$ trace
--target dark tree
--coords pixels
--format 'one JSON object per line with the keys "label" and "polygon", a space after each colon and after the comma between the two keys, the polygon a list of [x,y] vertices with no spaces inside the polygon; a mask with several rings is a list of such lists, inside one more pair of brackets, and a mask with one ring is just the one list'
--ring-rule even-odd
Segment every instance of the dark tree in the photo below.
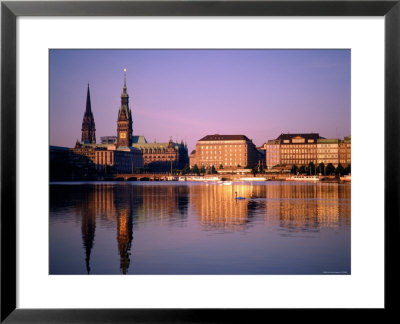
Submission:
{"label": "dark tree", "polygon": [[335,174],[341,176],[339,175],[344,175],[345,170],[341,164],[339,164],[335,171]]}
{"label": "dark tree", "polygon": [[205,174],[206,171],[204,166],[201,166],[200,171],[201,174]]}
{"label": "dark tree", "polygon": [[315,173],[316,168],[313,162],[310,162],[308,165],[308,172],[310,175],[314,175]]}
{"label": "dark tree", "polygon": [[186,164],[184,168],[182,170],[182,174],[186,174],[190,173],[190,168],[189,164]]}
{"label": "dark tree", "polygon": [[333,163],[329,163],[326,168],[326,175],[330,175],[334,173],[335,171],[335,167],[331,164]]}
{"label": "dark tree", "polygon": [[325,173],[325,166],[323,162],[321,162],[318,166],[318,173],[321,173],[323,176]]}
{"label": "dark tree", "polygon": [[291,173],[293,174],[297,174],[298,168],[296,165],[293,165],[291,169]]}
{"label": "dark tree", "polygon": [[211,174],[216,174],[217,172],[214,166],[214,164],[211,169]]}
{"label": "dark tree", "polygon": [[192,169],[192,173],[199,175],[200,175],[200,171],[197,165],[198,164],[195,164]]}
{"label": "dark tree", "polygon": [[223,169],[223,165],[221,164],[220,163],[219,169]]}
{"label": "dark tree", "polygon": [[348,164],[346,168],[345,169],[345,174],[351,174],[351,164]]}
{"label": "dark tree", "polygon": [[304,165],[303,165],[299,168],[298,172],[301,174],[307,173],[306,172],[306,170]]}

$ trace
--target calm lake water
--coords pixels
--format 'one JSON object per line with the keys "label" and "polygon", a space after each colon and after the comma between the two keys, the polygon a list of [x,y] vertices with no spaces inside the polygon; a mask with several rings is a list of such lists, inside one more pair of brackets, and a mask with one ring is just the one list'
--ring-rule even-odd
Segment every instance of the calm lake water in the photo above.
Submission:
{"label": "calm lake water", "polygon": [[[351,226],[351,184],[323,183],[264,182],[258,184],[234,183],[230,185],[186,182],[103,182],[87,183],[50,183],[50,274],[301,274],[351,274],[350,232]],[[244,200],[235,200],[235,191]]]}

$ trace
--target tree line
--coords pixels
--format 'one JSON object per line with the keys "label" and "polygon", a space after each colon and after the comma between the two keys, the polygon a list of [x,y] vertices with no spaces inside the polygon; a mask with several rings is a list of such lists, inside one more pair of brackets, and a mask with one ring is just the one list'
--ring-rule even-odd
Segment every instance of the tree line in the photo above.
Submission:
{"label": "tree line", "polygon": [[291,173],[294,174],[298,174],[313,175],[317,174],[326,175],[347,175],[351,173],[351,164],[349,164],[345,167],[344,167],[339,163],[336,169],[332,163],[330,163],[325,166],[325,164],[321,163],[317,166],[315,166],[313,162],[310,162],[307,167],[303,165],[299,167],[297,165],[293,165],[291,169]]}

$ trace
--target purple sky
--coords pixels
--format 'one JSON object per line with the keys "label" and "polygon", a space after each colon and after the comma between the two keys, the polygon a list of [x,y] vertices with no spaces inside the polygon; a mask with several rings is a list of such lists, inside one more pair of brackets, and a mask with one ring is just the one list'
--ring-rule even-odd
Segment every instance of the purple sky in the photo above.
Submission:
{"label": "purple sky", "polygon": [[133,135],[144,135],[149,142],[167,142],[172,135],[173,140],[186,140],[191,151],[199,139],[208,134],[245,134],[258,146],[282,133],[319,132],[321,136],[328,138],[350,136],[350,107],[351,101],[350,50],[50,50],[50,145],[73,147],[76,140],[81,138],[81,125],[86,103],[87,82],[90,83],[91,101],[96,127],[96,138],[99,143],[101,136],[116,135],[116,122],[123,82],[123,69],[127,67],[127,86],[133,118]]}

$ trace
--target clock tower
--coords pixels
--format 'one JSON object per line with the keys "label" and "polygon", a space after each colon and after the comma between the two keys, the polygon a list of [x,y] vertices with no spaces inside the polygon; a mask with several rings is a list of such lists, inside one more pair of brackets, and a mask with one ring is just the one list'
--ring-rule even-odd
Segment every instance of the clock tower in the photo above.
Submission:
{"label": "clock tower", "polygon": [[117,146],[128,146],[128,147],[132,145],[132,131],[133,133],[132,124],[132,114],[129,108],[129,97],[127,93],[126,80],[126,69],[124,69],[124,84],[123,91],[121,95],[121,105],[118,112],[117,129]]}

